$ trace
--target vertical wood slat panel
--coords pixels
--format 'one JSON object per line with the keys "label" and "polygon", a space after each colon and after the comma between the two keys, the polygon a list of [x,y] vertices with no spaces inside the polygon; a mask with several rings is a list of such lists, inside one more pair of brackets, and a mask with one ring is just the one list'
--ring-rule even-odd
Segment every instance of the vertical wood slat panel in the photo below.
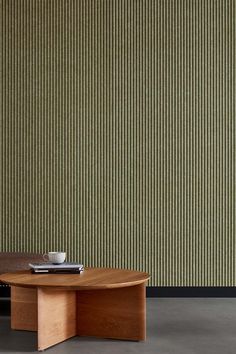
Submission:
{"label": "vertical wood slat panel", "polygon": [[67,250],[69,260],[77,260],[92,266],[126,267],[148,271],[152,276],[151,285],[174,286],[235,285],[235,196],[235,61],[236,57],[235,46],[235,1],[231,0],[168,0],[112,1],[90,0],[18,0],[1,0],[1,147],[1,226],[0,251],[26,251]]}

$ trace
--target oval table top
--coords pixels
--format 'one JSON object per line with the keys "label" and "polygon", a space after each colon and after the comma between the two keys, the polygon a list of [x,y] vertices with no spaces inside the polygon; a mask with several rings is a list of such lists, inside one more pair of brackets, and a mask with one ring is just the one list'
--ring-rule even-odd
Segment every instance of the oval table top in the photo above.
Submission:
{"label": "oval table top", "polygon": [[8,273],[0,275],[0,281],[10,285],[24,287],[41,287],[60,288],[78,290],[103,289],[125,287],[141,284],[146,282],[150,277],[148,273],[124,269],[106,268],[86,268],[81,274],[32,274],[30,270],[19,271],[12,273]]}

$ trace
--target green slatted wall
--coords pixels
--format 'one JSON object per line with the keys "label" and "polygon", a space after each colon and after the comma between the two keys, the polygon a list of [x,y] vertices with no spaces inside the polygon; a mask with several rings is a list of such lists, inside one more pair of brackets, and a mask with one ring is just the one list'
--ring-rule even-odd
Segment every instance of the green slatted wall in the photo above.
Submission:
{"label": "green slatted wall", "polygon": [[0,251],[26,251],[67,250],[69,260],[77,260],[91,266],[124,267],[148,271],[153,276],[150,285],[193,286],[236,285],[236,206],[235,104],[236,94],[236,0],[0,0],[1,46],[1,175],[1,222]]}

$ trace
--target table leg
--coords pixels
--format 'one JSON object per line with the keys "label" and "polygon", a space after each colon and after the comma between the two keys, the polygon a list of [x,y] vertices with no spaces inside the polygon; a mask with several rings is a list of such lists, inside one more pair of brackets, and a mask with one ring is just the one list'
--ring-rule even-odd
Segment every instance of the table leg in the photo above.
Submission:
{"label": "table leg", "polygon": [[81,336],[91,336],[107,338],[133,340],[144,340],[146,336],[146,298],[145,285],[141,284],[135,286],[120,288],[93,290],[77,291],[77,334]]}
{"label": "table leg", "polygon": [[12,286],[11,289],[11,328],[15,330],[20,330],[37,331],[37,290],[30,288],[25,288]]}
{"label": "table leg", "polygon": [[76,327],[76,292],[72,291],[58,290],[59,289],[52,290],[48,288],[38,288],[38,350],[43,350],[51,346],[61,342],[77,334]]}

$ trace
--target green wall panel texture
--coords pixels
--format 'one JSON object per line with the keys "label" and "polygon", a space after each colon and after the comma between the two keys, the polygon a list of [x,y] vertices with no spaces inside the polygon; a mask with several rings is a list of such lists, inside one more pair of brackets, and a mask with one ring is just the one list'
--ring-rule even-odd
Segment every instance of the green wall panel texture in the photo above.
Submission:
{"label": "green wall panel texture", "polygon": [[152,275],[150,285],[167,286],[236,286],[236,209],[235,205],[236,189],[235,137],[236,59],[236,2],[232,0],[6,0],[0,0],[1,42],[1,199],[1,220],[0,251],[17,251],[44,252],[48,250],[66,250],[70,260],[78,260],[89,266],[122,267],[147,271]]}

